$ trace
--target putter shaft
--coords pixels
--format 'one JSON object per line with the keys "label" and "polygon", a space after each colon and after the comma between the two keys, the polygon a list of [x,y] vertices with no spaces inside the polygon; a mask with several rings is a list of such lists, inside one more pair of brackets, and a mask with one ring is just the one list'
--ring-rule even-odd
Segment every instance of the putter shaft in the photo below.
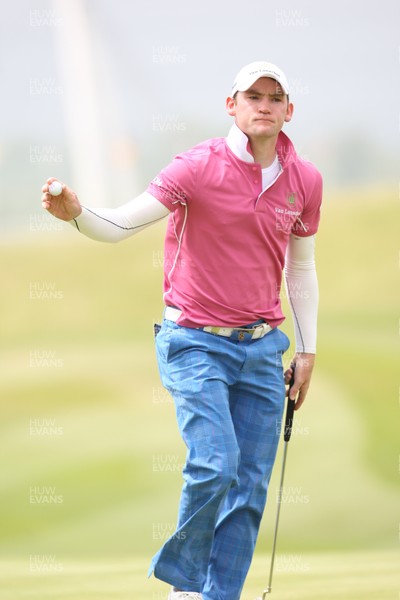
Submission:
{"label": "putter shaft", "polygon": [[284,441],[284,446],[282,466],[280,481],[278,500],[278,505],[275,526],[273,545],[272,554],[268,584],[267,588],[263,592],[262,600],[265,600],[265,596],[271,592],[272,586],[272,581],[277,540],[281,503],[283,491],[284,477],[285,473],[286,461],[288,446],[288,441]]}
{"label": "putter shaft", "polygon": [[[267,594],[271,593],[272,587],[272,580],[274,564],[277,542],[277,538],[281,505],[285,471],[288,446],[292,431],[292,427],[295,403],[295,400],[291,400],[288,395],[284,432],[284,447],[280,482],[279,491],[277,512],[275,526],[274,537],[271,561],[268,585],[264,591],[263,590],[262,600],[264,600]],[[289,392],[294,383],[294,366],[293,369],[291,380],[289,384]]]}

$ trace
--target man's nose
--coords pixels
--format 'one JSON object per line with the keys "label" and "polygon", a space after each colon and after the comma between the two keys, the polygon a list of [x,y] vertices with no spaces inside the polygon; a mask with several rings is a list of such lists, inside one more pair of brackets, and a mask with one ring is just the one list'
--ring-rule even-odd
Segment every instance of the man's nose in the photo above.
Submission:
{"label": "man's nose", "polygon": [[263,113],[269,113],[271,112],[270,107],[270,103],[269,99],[265,98],[266,99],[262,99],[259,106],[259,111]]}

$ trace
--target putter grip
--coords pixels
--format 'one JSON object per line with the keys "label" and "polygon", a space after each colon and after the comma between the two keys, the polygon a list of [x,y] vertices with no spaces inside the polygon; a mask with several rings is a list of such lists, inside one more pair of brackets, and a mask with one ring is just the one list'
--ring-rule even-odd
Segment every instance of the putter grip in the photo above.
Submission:
{"label": "putter grip", "polygon": [[[289,442],[291,436],[294,411],[295,404],[295,400],[291,400],[289,396],[288,396],[286,412],[284,431],[284,441]],[[289,392],[294,383],[294,372],[295,370],[293,366],[293,371],[291,379],[289,385]]]}

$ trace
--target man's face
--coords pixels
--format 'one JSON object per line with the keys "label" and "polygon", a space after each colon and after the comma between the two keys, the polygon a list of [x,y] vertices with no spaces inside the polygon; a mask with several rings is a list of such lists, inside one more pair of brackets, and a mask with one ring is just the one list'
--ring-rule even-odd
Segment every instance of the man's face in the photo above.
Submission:
{"label": "man's face", "polygon": [[227,99],[226,106],[228,114],[235,117],[235,121],[237,125],[250,139],[255,138],[267,138],[276,137],[283,126],[284,122],[290,121],[293,113],[293,104],[289,103],[287,95],[284,93],[279,83],[270,78],[262,77],[255,82],[247,91],[237,93],[235,99],[230,97]]}

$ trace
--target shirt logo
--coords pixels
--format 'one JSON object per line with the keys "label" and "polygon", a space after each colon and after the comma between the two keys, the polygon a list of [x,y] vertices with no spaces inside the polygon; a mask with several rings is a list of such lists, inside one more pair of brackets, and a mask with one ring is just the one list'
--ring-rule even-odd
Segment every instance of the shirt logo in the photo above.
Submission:
{"label": "shirt logo", "polygon": [[288,198],[287,196],[287,201],[289,204],[290,205],[294,205],[296,200],[294,191],[293,193],[289,194]]}

